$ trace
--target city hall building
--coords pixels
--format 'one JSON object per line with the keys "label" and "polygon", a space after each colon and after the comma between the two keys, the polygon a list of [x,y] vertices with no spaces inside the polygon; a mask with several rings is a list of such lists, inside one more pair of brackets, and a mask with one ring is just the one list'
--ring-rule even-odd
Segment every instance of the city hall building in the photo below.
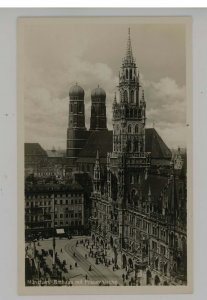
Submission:
{"label": "city hall building", "polygon": [[187,265],[186,224],[186,188],[185,163],[180,152],[172,159],[172,153],[153,129],[145,129],[146,115],[146,103],[143,89],[141,85],[138,69],[133,56],[129,30],[126,54],[121,66],[119,77],[119,102],[115,96],[113,103],[113,126],[112,151],[106,154],[106,170],[103,169],[100,154],[101,149],[96,149],[96,158],[93,176],[92,211],[92,238],[97,245],[106,251],[112,251],[116,267],[127,269],[138,285],[171,285],[186,284]]}

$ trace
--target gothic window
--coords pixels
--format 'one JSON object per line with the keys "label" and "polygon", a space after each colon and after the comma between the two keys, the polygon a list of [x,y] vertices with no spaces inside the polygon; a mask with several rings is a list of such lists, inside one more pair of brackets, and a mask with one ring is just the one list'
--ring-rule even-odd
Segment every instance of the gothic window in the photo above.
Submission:
{"label": "gothic window", "polygon": [[136,139],[134,142],[134,151],[137,152],[138,150],[138,141]]}
{"label": "gothic window", "polygon": [[70,111],[73,112],[73,105],[71,103],[70,107]]}
{"label": "gothic window", "polygon": [[133,89],[130,93],[130,102],[133,103],[134,103],[134,93]]}
{"label": "gothic window", "polygon": [[[133,184],[134,184],[134,176],[132,174],[130,177],[130,183]],[[134,190],[133,189],[133,191],[134,191]]]}
{"label": "gothic window", "polygon": [[130,153],[131,149],[131,141],[128,141],[128,150]]}
{"label": "gothic window", "polygon": [[126,69],[126,79],[128,79],[128,69]]}
{"label": "gothic window", "polygon": [[79,112],[83,112],[83,109],[81,108],[83,108],[81,103],[80,105],[79,103]]}
{"label": "gothic window", "polygon": [[138,123],[135,127],[135,133],[138,133],[138,128],[139,130]]}
{"label": "gothic window", "polygon": [[132,69],[130,69],[130,79],[132,79]]}
{"label": "gothic window", "polygon": [[130,124],[128,126],[128,133],[131,133],[132,132],[132,128]]}
{"label": "gothic window", "polygon": [[128,102],[126,101],[128,101],[127,90],[125,90],[124,93],[124,101]]}

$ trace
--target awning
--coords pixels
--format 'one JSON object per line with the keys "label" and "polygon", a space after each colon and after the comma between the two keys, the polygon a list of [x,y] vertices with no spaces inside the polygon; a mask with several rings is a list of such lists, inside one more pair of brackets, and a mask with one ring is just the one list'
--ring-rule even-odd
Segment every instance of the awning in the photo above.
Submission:
{"label": "awning", "polygon": [[64,228],[59,228],[61,229],[56,229],[56,233],[59,234],[64,234],[65,233]]}

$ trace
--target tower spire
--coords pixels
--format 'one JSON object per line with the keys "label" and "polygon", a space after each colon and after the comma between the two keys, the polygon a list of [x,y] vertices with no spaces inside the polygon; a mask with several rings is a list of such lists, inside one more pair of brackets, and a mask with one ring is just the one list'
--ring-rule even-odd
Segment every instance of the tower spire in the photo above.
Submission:
{"label": "tower spire", "polygon": [[128,29],[128,37],[127,44],[126,57],[126,61],[130,63],[134,62],[132,51],[131,39],[130,34],[130,26]]}

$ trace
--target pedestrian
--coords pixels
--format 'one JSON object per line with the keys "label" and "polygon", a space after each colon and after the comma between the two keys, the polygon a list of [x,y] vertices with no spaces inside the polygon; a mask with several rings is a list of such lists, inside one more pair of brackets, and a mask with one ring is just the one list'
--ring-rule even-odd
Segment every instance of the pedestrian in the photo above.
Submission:
{"label": "pedestrian", "polygon": [[72,269],[72,265],[70,265],[70,271]]}
{"label": "pedestrian", "polygon": [[77,267],[77,262],[75,262],[75,267]]}
{"label": "pedestrian", "polygon": [[88,279],[88,275],[86,273],[85,277],[86,281]]}
{"label": "pedestrian", "polygon": [[61,254],[62,252],[62,247],[61,249]]}

